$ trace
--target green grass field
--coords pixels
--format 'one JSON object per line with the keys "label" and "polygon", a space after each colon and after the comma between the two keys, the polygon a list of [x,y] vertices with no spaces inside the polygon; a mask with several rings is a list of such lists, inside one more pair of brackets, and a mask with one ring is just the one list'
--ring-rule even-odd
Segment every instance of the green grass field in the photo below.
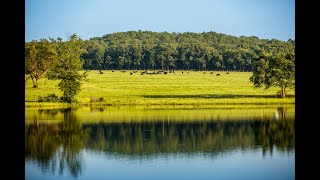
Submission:
{"label": "green grass field", "polygon": [[[101,74],[97,71],[88,71],[88,81],[83,83],[81,92],[76,97],[78,101],[77,105],[171,105],[204,105],[227,104],[295,104],[295,90],[287,89],[287,98],[277,98],[276,93],[280,88],[271,88],[267,90],[254,88],[252,83],[250,83],[249,78],[252,74],[251,72],[231,72],[228,74],[222,71],[218,72],[217,71],[212,74],[208,71],[204,74],[200,71],[182,71],[175,71],[175,74],[148,74],[142,75],[138,72],[131,75],[129,70],[124,73],[117,71],[104,71],[104,74]],[[26,107],[31,106],[66,106],[66,104],[60,103],[37,103],[38,96],[44,96],[50,93],[54,93],[60,97],[63,93],[57,88],[58,81],[40,79],[38,88],[32,88],[33,85],[31,80],[27,80],[25,95]],[[103,102],[98,102],[90,103],[91,100],[96,100],[103,97]],[[215,75],[220,72],[220,76]]]}

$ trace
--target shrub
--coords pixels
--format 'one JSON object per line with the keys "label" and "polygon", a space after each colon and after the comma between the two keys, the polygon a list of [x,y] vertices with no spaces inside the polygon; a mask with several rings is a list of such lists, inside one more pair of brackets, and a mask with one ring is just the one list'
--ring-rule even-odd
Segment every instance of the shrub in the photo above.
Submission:
{"label": "shrub", "polygon": [[91,97],[90,98],[90,102],[103,102],[104,100],[104,98],[102,97],[98,98],[94,96],[93,96]]}
{"label": "shrub", "polygon": [[43,97],[39,96],[38,98],[38,102],[59,102],[59,100],[58,96],[53,93],[54,94],[48,94],[48,95]]}

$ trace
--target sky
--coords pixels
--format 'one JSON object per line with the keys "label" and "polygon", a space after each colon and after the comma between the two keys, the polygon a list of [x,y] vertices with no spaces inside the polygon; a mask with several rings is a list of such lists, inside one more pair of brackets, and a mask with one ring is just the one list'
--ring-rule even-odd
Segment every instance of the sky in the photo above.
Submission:
{"label": "sky", "polygon": [[100,37],[106,34],[136,30],[162,32],[194,32],[198,33],[211,31],[234,36],[256,36],[262,39],[275,39],[286,41],[289,39],[295,39],[295,0],[25,0],[25,41],[27,42],[44,38],[56,38],[61,37],[64,41],[69,36],[74,33],[84,39],[88,39],[94,37]]}

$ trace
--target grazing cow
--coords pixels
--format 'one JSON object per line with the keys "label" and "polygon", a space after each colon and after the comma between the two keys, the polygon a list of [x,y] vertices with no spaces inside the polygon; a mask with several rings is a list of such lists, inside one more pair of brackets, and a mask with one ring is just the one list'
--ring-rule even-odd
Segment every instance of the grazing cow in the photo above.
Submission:
{"label": "grazing cow", "polygon": [[99,74],[103,74],[103,71],[101,70],[99,70]]}
{"label": "grazing cow", "polygon": [[134,73],[130,72],[130,76],[131,75]]}
{"label": "grazing cow", "polygon": [[216,76],[220,76],[220,74],[216,74]]}
{"label": "grazing cow", "polygon": [[206,74],[206,72],[203,72],[203,74]]}
{"label": "grazing cow", "polygon": [[183,72],[182,73],[183,75]]}
{"label": "grazing cow", "polygon": [[213,72],[210,72],[210,74],[213,74]]}
{"label": "grazing cow", "polygon": [[141,75],[145,74],[145,72],[141,72]]}
{"label": "grazing cow", "polygon": [[114,72],[114,70],[111,71]]}
{"label": "grazing cow", "polygon": [[225,74],[229,74],[229,72],[228,72]]}

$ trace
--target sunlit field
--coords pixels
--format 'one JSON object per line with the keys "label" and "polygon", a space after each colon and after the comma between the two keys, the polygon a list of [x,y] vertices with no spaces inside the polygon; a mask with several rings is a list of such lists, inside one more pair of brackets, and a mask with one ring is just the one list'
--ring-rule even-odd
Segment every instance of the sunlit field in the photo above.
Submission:
{"label": "sunlit field", "polygon": [[[97,71],[88,71],[87,81],[83,82],[80,93],[76,97],[78,101],[77,105],[170,105],[204,105],[227,104],[295,104],[295,92],[291,89],[287,89],[287,98],[277,98],[276,94],[279,88],[274,87],[267,90],[254,88],[253,84],[248,80],[253,72],[230,72],[228,75],[226,71],[175,71],[175,73],[161,74],[147,74],[141,75],[139,71],[130,75],[130,70],[125,72],[106,70],[101,74]],[[26,106],[62,106],[67,104],[59,103],[37,103],[38,96],[43,96],[54,93],[60,97],[62,93],[57,86],[58,82],[45,79],[41,79],[38,84],[39,88],[32,88],[33,85],[31,80],[27,80],[25,95]]]}

